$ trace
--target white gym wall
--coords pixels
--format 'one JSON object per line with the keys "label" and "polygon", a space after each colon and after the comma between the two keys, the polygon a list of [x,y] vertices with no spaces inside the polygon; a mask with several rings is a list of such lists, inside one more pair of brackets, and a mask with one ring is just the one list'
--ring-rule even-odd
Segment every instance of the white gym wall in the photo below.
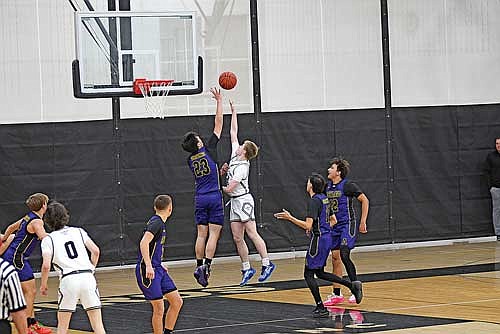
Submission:
{"label": "white gym wall", "polygon": [[384,107],[380,9],[379,0],[356,0],[352,1],[340,0],[264,0],[258,2],[262,106],[263,111],[285,111],[339,109],[380,108]]}
{"label": "white gym wall", "polygon": [[[112,119],[111,99],[74,99],[72,87],[71,63],[75,56],[73,9],[68,1],[40,0],[0,1],[0,45],[2,45],[0,60],[0,98],[2,102],[2,111],[0,115],[0,124],[75,121]],[[239,112],[253,112],[249,4],[245,1],[222,0],[212,1],[200,1],[201,7],[197,7],[193,0],[166,1],[162,0],[135,0],[130,2],[134,11],[177,11],[181,10],[198,11],[200,26],[204,39],[199,51],[204,59],[204,93],[196,96],[177,96],[168,98],[168,114],[174,116],[214,114],[215,110],[215,103],[209,92],[210,87],[217,85],[218,73],[225,71],[234,71],[238,77],[238,84],[235,90],[225,93],[225,97],[233,99]],[[121,118],[150,117],[145,111],[143,99],[121,98]],[[90,0],[96,10],[107,10],[107,0]]]}
{"label": "white gym wall", "polygon": [[[262,111],[288,111],[338,109],[380,108],[384,107],[380,15],[380,0],[258,0]],[[500,0],[388,0],[392,91],[392,106],[454,105],[500,102]],[[0,1],[0,98],[2,102],[0,124],[98,120],[111,118],[111,99],[76,100],[72,94],[71,62],[75,57],[73,11],[68,1],[40,0]],[[214,103],[208,92],[209,86],[215,86],[219,72],[231,70],[237,74],[239,81],[236,90],[225,95],[234,99],[240,112],[253,112],[249,0],[213,0],[197,1],[199,6],[192,0],[132,0],[132,10],[196,10],[200,15],[200,32],[204,39],[199,51],[204,58],[204,95],[168,97],[169,116],[214,114]],[[122,98],[121,118],[147,117],[142,99]],[[98,11],[107,9],[107,0],[91,0]]]}
{"label": "white gym wall", "polygon": [[392,106],[462,105],[467,104],[500,103],[500,0],[388,0],[391,66],[392,78]]}

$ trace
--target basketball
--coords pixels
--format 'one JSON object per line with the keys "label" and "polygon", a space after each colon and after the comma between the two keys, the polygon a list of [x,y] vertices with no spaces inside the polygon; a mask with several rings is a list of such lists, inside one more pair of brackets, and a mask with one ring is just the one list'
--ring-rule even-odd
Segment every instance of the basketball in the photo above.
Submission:
{"label": "basketball", "polygon": [[235,87],[237,83],[237,79],[236,75],[232,72],[224,72],[220,74],[219,79],[219,84],[222,88],[226,90],[230,90],[234,88]]}

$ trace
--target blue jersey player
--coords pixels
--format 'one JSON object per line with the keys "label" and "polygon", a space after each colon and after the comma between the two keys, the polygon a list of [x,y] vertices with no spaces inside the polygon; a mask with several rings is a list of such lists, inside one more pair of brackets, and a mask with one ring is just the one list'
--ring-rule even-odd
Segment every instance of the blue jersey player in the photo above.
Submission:
{"label": "blue jersey player", "polygon": [[[136,276],[138,285],[145,297],[152,305],[153,311],[152,320],[153,334],[171,333],[175,326],[183,302],[175,284],[169,275],[167,268],[162,266],[163,249],[166,239],[165,221],[171,216],[173,206],[171,197],[167,195],[158,195],[154,201],[154,205],[155,215],[152,216],[147,223],[141,240],[138,261],[136,267]],[[169,306],[164,318],[164,298],[168,301]]]}
{"label": "blue jersey player", "polygon": [[47,235],[42,218],[47,209],[48,196],[42,193],[36,193],[29,196],[25,203],[31,211],[26,216],[7,227],[5,233],[2,237],[4,241],[11,239],[12,234],[16,233],[9,246],[2,255],[3,259],[11,263],[17,271],[21,282],[21,285],[27,306],[27,317],[28,327],[33,333],[46,334],[53,332],[48,328],[43,326],[35,319],[34,312],[34,302],[36,294],[36,289],[35,280],[32,268],[28,260],[32,252],[39,244],[41,239]]}
{"label": "blue jersey player", "polygon": [[197,265],[194,275],[198,283],[204,287],[208,286],[208,278],[210,274],[210,268],[216,249],[218,240],[223,226],[224,218],[223,200],[219,172],[217,154],[217,147],[221,134],[223,126],[223,119],[222,96],[219,89],[212,87],[211,92],[217,104],[213,133],[209,139],[206,147],[200,136],[195,132],[189,132],[185,134],[182,144],[183,149],[191,154],[187,160],[195,179],[195,220],[197,227],[197,236],[195,244],[195,252]]}
{"label": "blue jersey player", "polygon": [[[357,280],[356,268],[350,257],[351,250],[355,247],[358,231],[365,234],[367,231],[366,223],[369,209],[369,200],[357,184],[351,181],[346,178],[350,169],[350,165],[348,161],[340,158],[333,158],[328,169],[328,182],[326,188],[326,194],[330,203],[330,215],[336,218],[336,223],[332,229],[332,260],[333,270],[336,275],[342,276],[342,262],[351,281]],[[327,306],[331,306],[343,302],[344,298],[340,291],[340,287],[334,285],[333,294],[323,303]],[[355,198],[361,203],[361,214],[359,226],[353,204]],[[351,295],[349,302],[354,304],[355,298]]]}
{"label": "blue jersey player", "polygon": [[358,304],[362,299],[362,283],[359,281],[350,281],[344,280],[340,277],[324,271],[325,265],[330,252],[332,240],[330,222],[328,212],[329,203],[328,198],[324,195],[325,181],[321,175],[317,174],[313,174],[308,177],[306,189],[311,199],[308,202],[306,220],[297,219],[286,210],[275,214],[275,218],[287,220],[309,232],[310,240],[309,247],[306,254],[306,259],[304,271],[304,278],[314,298],[316,304],[316,308],[313,312],[313,317],[328,317],[329,313],[322,302],[317,282],[315,276],[321,279],[341,284],[349,288],[355,296]]}

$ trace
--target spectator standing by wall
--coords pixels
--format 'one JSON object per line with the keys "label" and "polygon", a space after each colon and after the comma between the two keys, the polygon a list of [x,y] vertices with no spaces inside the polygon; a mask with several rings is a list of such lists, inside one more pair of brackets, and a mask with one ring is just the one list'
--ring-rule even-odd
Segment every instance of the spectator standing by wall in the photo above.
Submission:
{"label": "spectator standing by wall", "polygon": [[491,195],[492,199],[492,216],[494,228],[494,231],[498,241],[500,241],[500,137],[497,137],[495,141],[496,150],[491,152],[487,155],[486,162],[486,169],[488,176],[488,181]]}

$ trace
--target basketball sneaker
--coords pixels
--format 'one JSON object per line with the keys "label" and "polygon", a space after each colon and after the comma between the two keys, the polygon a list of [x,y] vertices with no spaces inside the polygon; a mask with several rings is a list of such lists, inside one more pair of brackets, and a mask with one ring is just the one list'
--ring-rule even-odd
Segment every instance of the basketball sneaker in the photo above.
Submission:
{"label": "basketball sneaker", "polygon": [[363,314],[360,311],[356,310],[349,310],[349,314],[354,324],[362,324],[364,320]]}
{"label": "basketball sneaker", "polygon": [[29,327],[29,331],[30,329],[31,333],[42,334],[51,334],[52,332],[53,331],[49,328],[44,326],[39,322],[37,321],[37,322],[33,324]]}
{"label": "basketball sneaker", "polygon": [[352,289],[351,291],[355,297],[355,300],[358,305],[362,300],[363,296],[362,286],[362,282],[360,281],[353,281],[352,284]]}
{"label": "basketball sneaker", "polygon": [[239,285],[242,286],[246,285],[251,278],[255,275],[256,271],[255,269],[251,268],[249,269],[240,271],[242,272],[242,280]]}
{"label": "basketball sneaker", "polygon": [[352,304],[356,304],[356,299],[354,295],[351,295],[348,300],[348,303]]}
{"label": "basketball sneaker", "polygon": [[208,277],[206,273],[207,267],[206,265],[201,265],[203,266],[198,266],[194,272],[194,276],[196,280],[202,287],[206,287],[208,284]]}
{"label": "basketball sneaker", "polygon": [[324,306],[333,306],[344,302],[344,298],[342,295],[338,296],[333,294],[331,295],[329,295],[327,299],[323,302]]}
{"label": "basketball sneaker", "polygon": [[268,266],[263,266],[262,269],[261,274],[258,279],[259,282],[263,282],[267,280],[271,275],[275,269],[276,267],[276,265],[271,262],[270,262]]}
{"label": "basketball sneaker", "polygon": [[313,313],[313,317],[316,318],[322,318],[329,317],[330,315],[329,311],[323,306],[318,306],[314,309]]}

